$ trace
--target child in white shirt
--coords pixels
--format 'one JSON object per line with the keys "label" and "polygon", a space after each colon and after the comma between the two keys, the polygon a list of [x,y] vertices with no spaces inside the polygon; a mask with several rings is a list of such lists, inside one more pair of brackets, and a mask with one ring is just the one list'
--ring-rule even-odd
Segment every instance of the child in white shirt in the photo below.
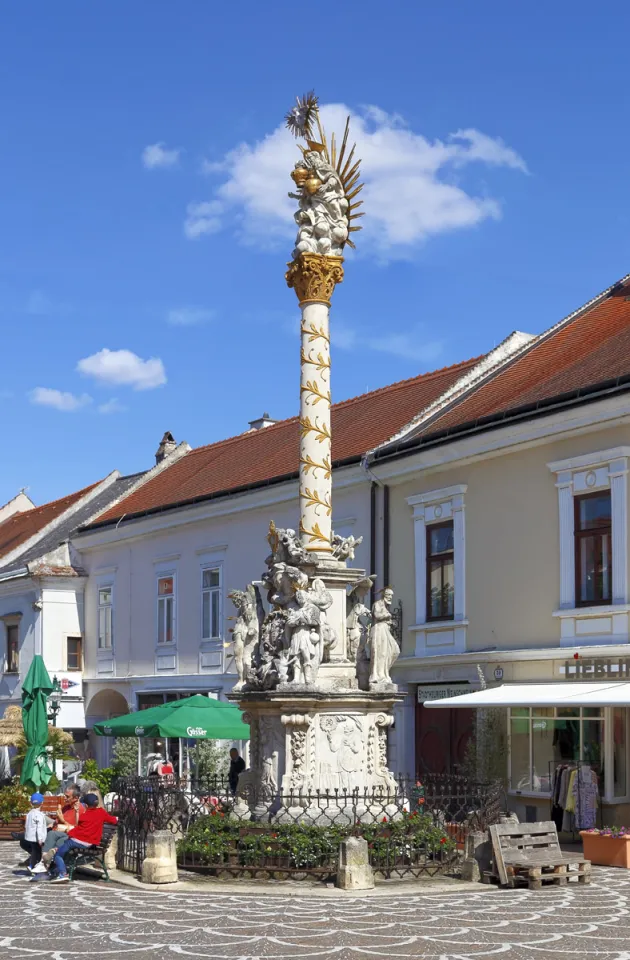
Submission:
{"label": "child in white shirt", "polygon": [[30,856],[28,868],[31,872],[41,858],[42,847],[46,839],[48,819],[41,809],[44,799],[43,795],[37,792],[32,795],[30,799],[32,807],[26,817],[24,836],[24,847],[28,849]]}

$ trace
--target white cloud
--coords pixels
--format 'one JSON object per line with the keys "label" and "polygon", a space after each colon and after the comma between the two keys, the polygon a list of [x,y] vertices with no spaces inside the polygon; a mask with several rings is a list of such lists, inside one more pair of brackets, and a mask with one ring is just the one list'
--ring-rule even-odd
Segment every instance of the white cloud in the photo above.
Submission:
{"label": "white cloud", "polygon": [[179,148],[167,149],[163,141],[154,144],[146,146],[142,153],[142,163],[146,169],[159,169],[170,168],[174,166],[178,163],[181,152]]}
{"label": "white cloud", "polygon": [[197,239],[203,235],[218,232],[222,226],[220,215],[223,211],[223,204],[217,201],[192,203],[187,206],[187,215],[184,224],[184,234],[189,239]]}
{"label": "white cloud", "polygon": [[367,346],[374,351],[390,354],[394,356],[423,363],[431,363],[442,353],[443,343],[436,340],[432,341],[426,340],[426,333],[420,328],[402,333],[392,333],[377,337],[367,337]]}
{"label": "white cloud", "polygon": [[438,340],[428,340],[425,327],[417,326],[402,332],[389,332],[376,336],[371,335],[363,331],[360,335],[357,330],[349,326],[336,322],[331,325],[331,341],[334,347],[344,350],[367,349],[422,363],[431,363],[440,355],[443,349],[443,343]]}
{"label": "white cloud", "polygon": [[216,315],[216,311],[205,308],[188,306],[171,309],[167,316],[167,322],[172,325],[177,326],[192,326],[204,324],[212,320]]}
{"label": "white cloud", "polygon": [[105,348],[97,353],[79,361],[77,365],[77,371],[104,383],[128,385],[137,390],[151,389],[163,385],[166,381],[165,369],[161,359],[155,358],[144,360],[129,350],[110,350]]}
{"label": "white cloud", "polygon": [[69,392],[65,392],[55,389],[41,387],[37,387],[29,393],[31,403],[38,405],[51,407],[62,412],[74,412],[88,405],[92,402],[92,398],[88,395],[84,394],[77,396]]}
{"label": "white cloud", "polygon": [[98,406],[98,413],[106,415],[116,413],[123,412],[127,409],[119,402],[117,398],[113,398],[108,401]]}
{"label": "white cloud", "polygon": [[[358,238],[361,247],[391,256],[408,256],[410,249],[430,237],[444,232],[471,227],[487,219],[498,219],[501,215],[500,203],[473,185],[474,166],[500,167],[527,172],[525,161],[501,140],[472,129],[459,130],[444,140],[431,140],[409,129],[400,117],[370,105],[355,114],[341,103],[322,108],[322,118],[328,132],[342,133],[347,115],[351,113],[351,132],[357,143],[356,157],[361,157],[365,186],[362,196],[367,217],[361,221],[365,228]],[[265,246],[295,234],[293,218],[296,203],[287,196],[291,184],[289,173],[299,156],[294,139],[282,125],[277,129],[256,144],[243,143],[227,154],[220,163],[206,163],[204,169],[210,175],[226,174],[225,179],[216,187],[213,200],[196,206],[209,209],[203,214],[211,225],[209,229],[198,229],[186,235],[198,236],[206,232],[215,232],[235,217],[231,207],[239,210],[243,240]],[[461,185],[465,173],[471,184]]]}

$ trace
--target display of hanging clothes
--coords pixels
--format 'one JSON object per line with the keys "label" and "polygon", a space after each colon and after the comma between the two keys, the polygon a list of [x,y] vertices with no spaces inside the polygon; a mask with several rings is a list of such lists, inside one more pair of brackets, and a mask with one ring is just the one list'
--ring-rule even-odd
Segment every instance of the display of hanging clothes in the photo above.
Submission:
{"label": "display of hanging clothes", "polygon": [[572,786],[575,829],[580,830],[586,830],[595,828],[599,801],[599,786],[597,774],[587,764],[578,770]]}
{"label": "display of hanging clothes", "polygon": [[559,831],[562,829],[562,824],[564,813],[564,807],[561,802],[563,781],[563,775],[568,768],[568,764],[559,764],[553,772],[551,783],[551,818]]}
{"label": "display of hanging clothes", "polygon": [[564,813],[562,823],[562,830],[566,832],[574,832],[575,788],[577,780],[577,769],[574,767],[566,769],[566,789],[563,794],[562,800],[563,800]]}

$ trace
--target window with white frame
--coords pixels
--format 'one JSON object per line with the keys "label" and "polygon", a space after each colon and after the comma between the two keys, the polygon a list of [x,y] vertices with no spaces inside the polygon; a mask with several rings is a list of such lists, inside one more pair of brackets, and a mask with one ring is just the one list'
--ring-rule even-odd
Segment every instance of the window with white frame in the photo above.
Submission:
{"label": "window with white frame", "polygon": [[215,566],[202,568],[202,640],[220,639],[222,634],[221,611],[222,600],[221,587],[221,566]]}
{"label": "window with white frame", "polygon": [[157,644],[171,644],[175,642],[175,579],[173,575],[159,576],[157,582]]}
{"label": "window with white frame", "polygon": [[103,586],[98,589],[98,649],[103,650],[110,650],[113,646],[113,589],[111,585]]}
{"label": "window with white frame", "polygon": [[465,617],[465,530],[464,497],[467,485],[459,485],[416,495],[407,499],[408,504],[413,507],[416,592],[416,626],[446,621],[463,621]]}
{"label": "window with white frame", "polygon": [[579,608],[610,606],[628,604],[628,558],[627,481],[630,447],[619,447],[550,463],[548,467],[555,474],[558,493],[560,573],[560,613],[573,608],[578,615]]}
{"label": "window with white frame", "polygon": [[19,624],[15,623],[5,623],[6,638],[5,661],[5,673],[19,673]]}

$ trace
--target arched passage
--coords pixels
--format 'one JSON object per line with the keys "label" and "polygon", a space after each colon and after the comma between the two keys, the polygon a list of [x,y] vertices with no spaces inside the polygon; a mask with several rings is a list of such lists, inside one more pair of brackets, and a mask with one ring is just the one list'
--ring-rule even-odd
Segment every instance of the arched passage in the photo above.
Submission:
{"label": "arched passage", "polygon": [[120,692],[113,689],[104,689],[95,693],[86,706],[86,722],[89,732],[90,754],[102,768],[110,764],[113,741],[108,737],[101,737],[96,735],[93,730],[94,723],[106,720],[129,713],[129,706],[127,700]]}

